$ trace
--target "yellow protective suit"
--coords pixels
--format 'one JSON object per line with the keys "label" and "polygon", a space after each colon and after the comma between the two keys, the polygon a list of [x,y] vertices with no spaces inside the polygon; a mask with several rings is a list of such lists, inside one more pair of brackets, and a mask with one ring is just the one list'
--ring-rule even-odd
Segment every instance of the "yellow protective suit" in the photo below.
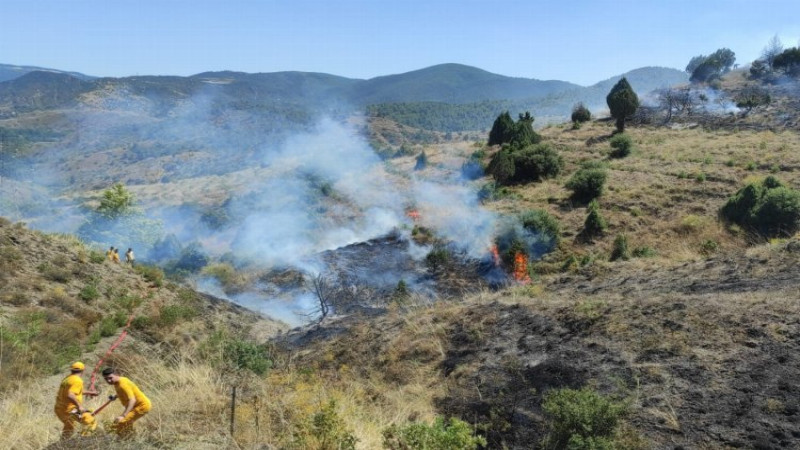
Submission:
{"label": "yellow protective suit", "polygon": [[122,437],[129,436],[133,431],[133,423],[150,411],[152,406],[150,401],[132,381],[125,377],[120,377],[118,382],[114,386],[118,398],[125,408],[131,399],[135,398],[135,405],[134,409],[124,416],[122,420],[114,425],[113,429]]}
{"label": "yellow protective suit", "polygon": [[64,425],[62,432],[62,437],[67,438],[74,432],[75,426],[77,419],[71,412],[80,406],[70,399],[68,395],[71,391],[82,405],[83,399],[82,395],[83,391],[83,381],[79,374],[73,374],[63,379],[59,387],[54,410],[55,414]]}

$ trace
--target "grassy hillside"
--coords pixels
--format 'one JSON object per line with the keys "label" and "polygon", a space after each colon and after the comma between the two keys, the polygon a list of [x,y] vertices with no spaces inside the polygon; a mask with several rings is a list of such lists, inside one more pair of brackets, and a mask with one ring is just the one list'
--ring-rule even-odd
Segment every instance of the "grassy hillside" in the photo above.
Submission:
{"label": "grassy hillside", "polygon": [[[798,396],[800,316],[796,300],[800,235],[786,235],[768,239],[719,221],[719,209],[744,184],[773,175],[792,188],[800,188],[800,139],[793,97],[779,95],[777,85],[772,105],[746,114],[742,111],[716,116],[696,115],[627,128],[634,150],[622,159],[611,154],[612,122],[600,119],[576,128],[567,123],[539,129],[543,139],[564,157],[564,171],[544,181],[498,187],[487,178],[473,180],[471,187],[485,193],[483,207],[508,218],[533,209],[544,209],[560,223],[561,239],[555,250],[524,269],[529,278],[477,292],[461,265],[428,279],[457,286],[436,302],[415,294],[386,296],[377,307],[331,317],[310,326],[282,332],[286,327],[164,279],[154,267],[136,271],[106,262],[102,254],[67,236],[42,234],[5,221],[0,224],[0,376],[0,428],[20,430],[0,436],[2,448],[96,448],[114,445],[105,434],[55,445],[59,427],[51,411],[55,387],[72,359],[81,358],[92,367],[132,317],[131,334],[110,360],[142,385],[155,404],[129,448],[325,448],[354,442],[355,449],[382,449],[385,430],[457,416],[487,440],[487,448],[544,448],[545,439],[553,442],[571,406],[613,428],[600,442],[627,449],[671,449],[792,448],[800,446]],[[421,145],[382,164],[388,174],[409,182],[413,179],[453,179],[468,158],[488,161],[496,150],[478,142],[461,139]],[[144,203],[213,200],[223,186],[265,177],[274,167],[259,167],[224,177],[210,176],[171,183],[167,194],[156,181],[136,189]],[[606,168],[608,178],[598,206],[609,227],[591,239],[582,233],[589,206],[564,186],[585,163]],[[383,119],[379,135],[387,141],[420,132]],[[592,409],[585,403],[553,403],[575,390],[609,408]],[[632,258],[611,261],[618,235],[626,235]],[[750,82],[734,72],[720,86],[733,93]],[[229,421],[232,387],[238,386],[233,434]],[[417,231],[434,226],[422,215],[413,222]],[[419,167],[417,154],[424,150],[427,163]],[[197,391],[205,394],[202,403],[192,397]]]}

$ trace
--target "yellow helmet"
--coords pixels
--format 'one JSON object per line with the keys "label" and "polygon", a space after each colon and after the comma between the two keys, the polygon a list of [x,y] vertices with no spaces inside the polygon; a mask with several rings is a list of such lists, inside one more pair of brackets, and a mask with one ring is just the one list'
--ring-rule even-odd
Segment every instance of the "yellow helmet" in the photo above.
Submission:
{"label": "yellow helmet", "polygon": [[70,367],[71,370],[76,371],[82,371],[85,369],[85,365],[81,362],[74,362]]}

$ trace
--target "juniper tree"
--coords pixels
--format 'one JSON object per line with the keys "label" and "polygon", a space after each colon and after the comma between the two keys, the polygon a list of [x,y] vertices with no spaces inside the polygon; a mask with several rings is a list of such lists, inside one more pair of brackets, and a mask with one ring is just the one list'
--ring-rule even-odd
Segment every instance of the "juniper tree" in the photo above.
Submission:
{"label": "juniper tree", "polygon": [[639,101],[638,97],[624,76],[616,83],[607,96],[606,100],[612,117],[616,120],[616,126],[619,133],[624,132],[625,120],[634,114],[639,105]]}

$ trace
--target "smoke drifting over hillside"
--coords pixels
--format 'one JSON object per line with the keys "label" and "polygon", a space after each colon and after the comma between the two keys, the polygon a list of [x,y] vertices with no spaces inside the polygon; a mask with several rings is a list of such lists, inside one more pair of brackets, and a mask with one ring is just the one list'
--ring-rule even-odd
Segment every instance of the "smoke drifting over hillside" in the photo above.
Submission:
{"label": "smoke drifting over hillside", "polygon": [[[320,256],[324,252],[394,233],[408,240],[414,223],[405,213],[412,207],[423,217],[420,222],[470,257],[483,258],[491,247],[496,218],[479,205],[475,192],[455,176],[426,179],[420,173],[404,174],[379,158],[356,128],[343,120],[310,113],[298,119],[282,107],[252,110],[233,103],[212,85],[189,98],[177,98],[134,91],[123,86],[114,86],[86,97],[80,107],[59,119],[64,129],[71,129],[56,145],[41,148],[21,161],[16,173],[48,174],[39,185],[65,187],[65,192],[85,200],[78,205],[38,205],[41,210],[59,211],[56,216],[72,218],[38,222],[46,231],[78,232],[101,248],[134,246],[140,259],[195,273],[204,264],[221,258],[241,268],[294,269],[311,276],[331,273],[336,263]],[[105,189],[120,181],[140,199],[140,219],[120,222],[107,229],[92,229],[92,207],[86,208],[84,189]],[[380,264],[382,275],[366,269],[357,272],[385,287],[402,279],[414,288],[421,275],[399,262],[397,270],[392,269],[393,255]],[[283,310],[309,308],[308,292],[295,292],[287,307],[285,299],[271,307]],[[230,298],[270,314],[270,307],[251,291]],[[411,243],[405,246],[403,260],[417,260],[419,267],[429,249]],[[218,286],[202,278],[197,286],[213,294],[223,295]]]}

